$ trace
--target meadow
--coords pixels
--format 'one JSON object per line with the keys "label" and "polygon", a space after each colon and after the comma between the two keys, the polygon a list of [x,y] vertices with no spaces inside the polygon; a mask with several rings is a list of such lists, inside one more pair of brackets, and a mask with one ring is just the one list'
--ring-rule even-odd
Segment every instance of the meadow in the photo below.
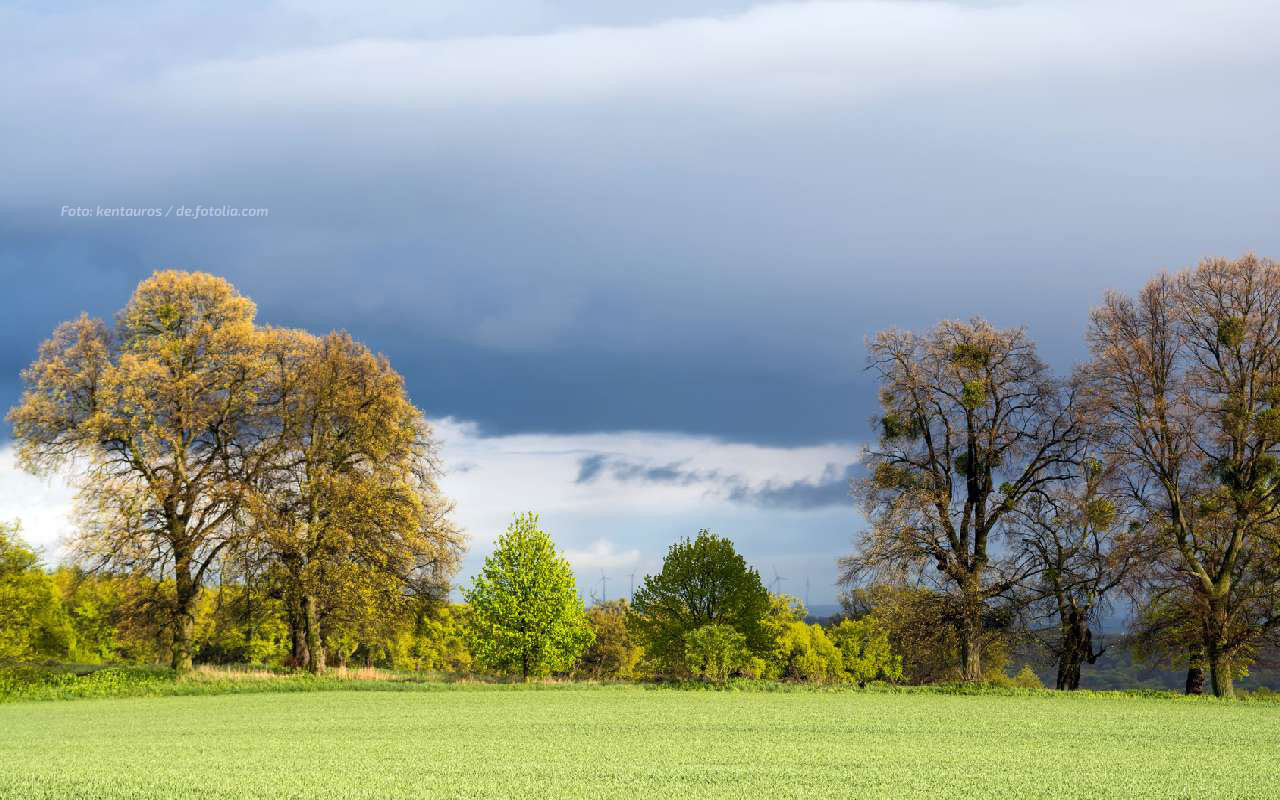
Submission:
{"label": "meadow", "polygon": [[783,797],[934,798],[1277,797],[1280,789],[1273,756],[1280,751],[1280,708],[1273,704],[1087,694],[955,695],[932,693],[705,691],[573,684],[532,690],[508,686],[443,686],[431,691],[340,691],[88,699],[71,702],[16,702],[0,706],[0,798],[418,798]]}

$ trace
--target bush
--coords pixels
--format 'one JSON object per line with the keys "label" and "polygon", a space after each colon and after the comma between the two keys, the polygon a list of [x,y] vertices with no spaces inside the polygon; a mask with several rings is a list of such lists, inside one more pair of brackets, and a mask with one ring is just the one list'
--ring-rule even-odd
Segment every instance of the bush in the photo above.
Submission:
{"label": "bush", "polygon": [[574,676],[579,678],[602,679],[632,679],[640,677],[644,671],[640,666],[643,650],[631,637],[626,625],[627,601],[623,599],[600,604],[586,611],[586,615],[595,635],[594,641],[582,655],[574,669]]}
{"label": "bush", "polygon": [[890,643],[888,626],[873,614],[857,620],[845,620],[831,630],[831,638],[843,657],[843,668],[848,679],[861,685],[874,680],[897,682],[903,680],[902,657],[893,653]]}
{"label": "bush", "polygon": [[747,665],[750,658],[745,635],[726,625],[708,624],[685,634],[685,661],[690,674],[698,678],[717,683],[724,683],[729,676]]}
{"label": "bush", "polygon": [[821,627],[800,622],[793,622],[786,625],[781,632],[774,650],[775,670],[780,678],[820,683],[842,682],[844,674],[843,658],[841,652],[832,642]]}
{"label": "bush", "polygon": [[466,642],[469,608],[463,605],[424,603],[416,610],[414,630],[396,640],[393,661],[397,666],[416,671],[452,673],[463,673],[471,670],[472,658]]}
{"label": "bush", "polygon": [[[954,597],[930,589],[896,584],[875,584],[865,589],[856,589],[840,596],[845,616],[856,621],[873,614],[888,631],[888,640],[894,654],[901,657],[902,681],[915,684],[946,682],[960,679],[962,668],[959,658],[960,644],[954,622],[960,610]],[[984,633],[981,645],[981,660],[984,671],[1001,672],[1008,662],[1009,638],[1006,630],[1008,622],[1004,615],[989,609],[982,620]]]}
{"label": "bush", "polygon": [[58,600],[53,582],[40,566],[37,554],[21,539],[18,524],[0,523],[0,662],[19,662],[51,658],[65,658],[70,654],[74,636],[64,610]]}
{"label": "bush", "polygon": [[1017,688],[1037,689],[1045,687],[1036,673],[1031,669],[1029,665],[1024,665],[1020,671],[1012,678],[1012,685]]}
{"label": "bush", "polygon": [[148,667],[112,667],[79,673],[65,669],[46,669],[35,667],[0,669],[0,702],[19,700],[43,700],[121,696],[163,693],[174,685],[175,675],[171,670]]}
{"label": "bush", "polygon": [[987,671],[984,675],[985,682],[988,686],[1000,688],[1031,689],[1043,689],[1044,685],[1038,676],[1028,665],[1024,665],[1020,671],[1014,676],[1010,677],[1003,669]]}

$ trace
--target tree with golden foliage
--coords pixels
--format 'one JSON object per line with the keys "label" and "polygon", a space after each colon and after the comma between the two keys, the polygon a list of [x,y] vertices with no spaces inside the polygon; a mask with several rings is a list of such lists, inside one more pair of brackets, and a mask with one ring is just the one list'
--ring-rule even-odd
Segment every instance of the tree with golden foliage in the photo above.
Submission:
{"label": "tree with golden foliage", "polygon": [[1090,414],[1100,424],[1122,473],[1121,485],[1137,516],[1149,521],[1156,553],[1146,574],[1147,591],[1160,607],[1185,609],[1194,616],[1215,695],[1231,696],[1239,658],[1280,628],[1276,585],[1280,519],[1280,264],[1248,255],[1238,260],[1208,259],[1192,270],[1155,277],[1134,298],[1112,291],[1092,314],[1088,337],[1092,360],[1083,371]]}
{"label": "tree with golden foliage", "polygon": [[980,681],[985,619],[991,603],[1017,586],[1036,568],[1020,547],[997,547],[997,538],[1007,534],[1012,513],[1031,497],[1068,478],[1081,433],[1063,383],[1051,376],[1022,329],[1000,330],[981,319],[965,322],[945,321],[923,336],[895,329],[880,332],[869,344],[869,365],[881,382],[878,446],[864,455],[871,476],[856,486],[869,523],[853,554],[841,560],[843,583],[851,586],[870,579],[938,586],[954,599],[963,679]]}
{"label": "tree with golden foliage", "polygon": [[23,376],[26,386],[20,402],[9,414],[23,466],[39,474],[68,466],[78,479],[85,524],[76,545],[81,554],[119,568],[173,576],[176,585],[172,606],[172,663],[175,669],[190,670],[194,600],[206,574],[235,535],[234,517],[243,497],[244,477],[255,475],[264,463],[262,443],[254,434],[269,378],[254,321],[255,306],[223,279],[201,273],[162,271],[141,282],[112,327],[83,315],[58,327]]}
{"label": "tree with golden foliage", "polygon": [[409,591],[438,598],[446,594],[461,550],[461,537],[445,516],[451,508],[436,486],[440,463],[428,423],[408,398],[402,379],[385,360],[343,332],[319,338],[298,331],[271,331],[266,349],[281,387],[274,410],[277,436],[272,463],[261,474],[249,504],[255,532],[267,542],[288,605],[295,665],[319,671],[325,667],[326,650],[335,646],[342,660],[365,639],[381,638],[381,634],[365,636],[391,617],[408,610]]}

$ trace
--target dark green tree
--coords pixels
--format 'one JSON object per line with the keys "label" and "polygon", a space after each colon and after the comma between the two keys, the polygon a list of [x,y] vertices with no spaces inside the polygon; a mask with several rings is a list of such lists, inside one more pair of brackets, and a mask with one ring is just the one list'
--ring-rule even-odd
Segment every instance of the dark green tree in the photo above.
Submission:
{"label": "dark green tree", "polygon": [[569,670],[582,652],[594,641],[594,634],[586,618],[582,600],[576,592],[574,576],[568,562],[559,555],[550,536],[539,528],[537,515],[529,513],[516,516],[464,596],[471,610],[468,640],[477,665],[498,672],[521,675],[525,678]]}
{"label": "dark green tree", "polygon": [[770,608],[769,594],[757,572],[749,567],[730,541],[702,529],[695,539],[678,542],[670,547],[659,575],[647,577],[636,592],[627,625],[658,667],[668,673],[679,672],[684,666],[687,633],[709,624],[726,625],[741,633],[752,655],[767,655],[772,643],[763,622]]}

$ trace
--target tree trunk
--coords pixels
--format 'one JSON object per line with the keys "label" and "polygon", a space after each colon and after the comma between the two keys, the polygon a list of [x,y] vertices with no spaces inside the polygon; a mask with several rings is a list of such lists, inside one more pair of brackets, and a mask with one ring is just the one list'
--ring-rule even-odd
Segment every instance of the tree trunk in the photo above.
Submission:
{"label": "tree trunk", "polygon": [[1057,690],[1078,691],[1080,684],[1083,663],[1094,663],[1098,654],[1093,653],[1091,631],[1086,621],[1088,612],[1073,608],[1062,622],[1061,631],[1062,637],[1058,662]]}
{"label": "tree trunk", "polygon": [[1205,680],[1203,663],[1203,648],[1198,645],[1192,645],[1190,649],[1189,660],[1185,689],[1186,695],[1199,695],[1203,693]]}
{"label": "tree trunk", "polygon": [[1077,650],[1061,653],[1059,657],[1058,671],[1055,688],[1059,690],[1073,691],[1079,688],[1081,672],[1081,653]]}
{"label": "tree trunk", "polygon": [[1215,647],[1210,650],[1209,656],[1210,678],[1212,689],[1215,696],[1229,698],[1234,697],[1233,675],[1229,656],[1221,652],[1219,648]]}
{"label": "tree trunk", "polygon": [[305,638],[307,649],[309,653],[308,668],[312,673],[319,674],[325,670],[325,658],[324,649],[320,635],[316,605],[316,599],[314,595],[306,594],[303,600],[303,608],[305,624]]}
{"label": "tree trunk", "polygon": [[1209,665],[1211,686],[1215,696],[1229,698],[1234,696],[1233,679],[1229,653],[1226,648],[1228,621],[1226,591],[1212,602],[1210,621],[1211,627],[1206,645],[1206,653]]}
{"label": "tree trunk", "polygon": [[191,672],[193,666],[194,607],[197,591],[191,572],[190,558],[180,553],[175,560],[175,602],[173,614],[172,668],[179,673]]}
{"label": "tree trunk", "polygon": [[307,646],[304,616],[301,599],[291,593],[287,595],[288,623],[290,631],[292,666],[296,669],[308,669],[310,661],[310,655]]}
{"label": "tree trunk", "polygon": [[979,609],[965,609],[962,613],[959,633],[960,637],[962,670],[962,679],[966,682],[978,682],[982,679],[981,662],[981,623]]}
{"label": "tree trunk", "polygon": [[1086,649],[1089,645],[1086,634],[1082,632],[1079,615],[1072,609],[1061,618],[1060,629],[1061,638],[1058,657],[1058,668],[1055,686],[1056,690],[1073,690],[1078,689],[1080,677],[1081,664],[1089,655]]}

